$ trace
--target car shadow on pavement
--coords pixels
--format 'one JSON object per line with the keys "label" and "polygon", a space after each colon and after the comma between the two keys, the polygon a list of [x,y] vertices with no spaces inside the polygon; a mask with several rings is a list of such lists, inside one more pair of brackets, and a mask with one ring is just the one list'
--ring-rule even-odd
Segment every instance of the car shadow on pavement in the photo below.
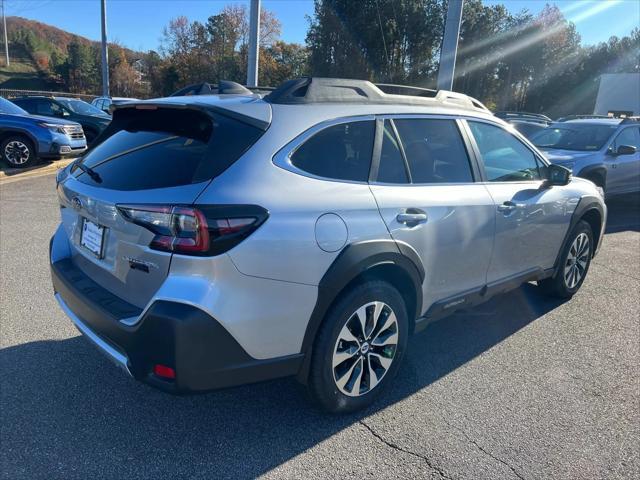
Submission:
{"label": "car shadow on pavement", "polygon": [[425,331],[411,339],[404,366],[390,390],[367,411],[350,415],[326,415],[311,406],[302,387],[291,378],[192,396],[172,396],[131,380],[99,354],[85,339],[78,337],[60,341],[42,341],[6,348],[0,351],[0,365],[2,369],[2,436],[11,442],[4,442],[1,456],[4,472],[13,472],[13,476],[59,478],[172,478],[186,476],[190,478],[251,478],[271,470],[371,414],[404,399],[425,388],[494,346],[558,306],[560,302],[543,296],[534,285],[528,284],[505,295],[499,296],[472,311],[459,313],[431,325]]}
{"label": "car shadow on pavement", "polygon": [[640,194],[629,194],[622,196],[613,197],[607,200],[608,215],[606,233],[615,233],[625,231],[640,231]]}

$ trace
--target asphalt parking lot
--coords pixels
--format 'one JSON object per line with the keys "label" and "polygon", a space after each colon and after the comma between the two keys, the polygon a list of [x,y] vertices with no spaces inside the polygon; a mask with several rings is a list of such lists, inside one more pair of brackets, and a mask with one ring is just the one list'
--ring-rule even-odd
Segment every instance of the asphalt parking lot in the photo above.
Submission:
{"label": "asphalt parking lot", "polygon": [[50,286],[47,255],[48,241],[58,221],[52,174],[0,186],[0,410],[0,473],[6,479],[139,478],[328,478],[561,479],[634,478],[640,477],[640,198],[624,198],[610,204],[610,222],[604,244],[580,293],[566,304],[542,297],[530,284],[474,310],[458,314],[433,325],[413,340],[394,389],[371,409],[358,415],[336,416],[321,414],[310,406],[300,385],[288,379],[188,397],[169,396],[127,378],[80,336],[55,303]]}

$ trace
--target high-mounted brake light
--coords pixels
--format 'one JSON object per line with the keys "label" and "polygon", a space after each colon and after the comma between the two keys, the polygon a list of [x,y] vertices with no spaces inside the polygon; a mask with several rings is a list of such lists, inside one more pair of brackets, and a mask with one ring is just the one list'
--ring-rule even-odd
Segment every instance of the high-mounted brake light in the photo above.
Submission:
{"label": "high-mounted brake light", "polygon": [[[155,236],[149,245],[152,249],[183,254],[200,255],[214,255],[222,253],[236,245],[257,228],[267,218],[267,212],[259,207],[248,206],[246,212],[244,206],[233,206],[231,212],[217,207],[212,209],[205,207],[206,211],[197,208],[181,206],[144,205],[119,205],[118,210],[126,220],[139,225],[153,232]],[[245,213],[253,215],[248,217]]]}

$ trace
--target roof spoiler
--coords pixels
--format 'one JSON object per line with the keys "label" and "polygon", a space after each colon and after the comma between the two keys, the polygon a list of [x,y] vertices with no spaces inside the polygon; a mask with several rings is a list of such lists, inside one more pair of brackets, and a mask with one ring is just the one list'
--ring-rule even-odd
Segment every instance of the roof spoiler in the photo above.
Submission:
{"label": "roof spoiler", "polygon": [[120,104],[114,106],[113,112],[114,116],[119,111],[130,109],[141,110],[178,109],[189,109],[206,113],[213,112],[233,119],[255,127],[263,131],[268,129],[270,123],[238,112],[223,108],[217,105],[210,104],[199,102],[180,103],[175,101],[149,100],[135,101]]}

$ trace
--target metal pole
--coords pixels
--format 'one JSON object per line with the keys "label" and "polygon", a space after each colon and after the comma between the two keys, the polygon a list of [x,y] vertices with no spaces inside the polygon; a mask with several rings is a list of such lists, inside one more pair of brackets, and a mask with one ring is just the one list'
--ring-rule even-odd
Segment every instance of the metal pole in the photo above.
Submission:
{"label": "metal pole", "polygon": [[106,11],[106,0],[101,0],[101,26],[102,36],[101,40],[102,60],[102,95],[108,97],[110,89],[109,86],[109,72],[108,57],[107,34]]}
{"label": "metal pole", "polygon": [[5,2],[6,1],[2,0],[2,15],[3,19],[4,37],[5,50],[6,66],[10,65],[9,53],[8,48],[8,39],[6,22],[5,9]]}
{"label": "metal pole", "polygon": [[464,0],[448,0],[448,4],[445,27],[438,74],[437,85],[437,90],[452,90],[454,77],[457,48]]}
{"label": "metal pole", "polygon": [[258,87],[258,74],[259,52],[260,26],[260,18],[261,0],[251,0],[250,13],[250,27],[249,38],[248,59],[247,82],[247,86],[254,87]]}

